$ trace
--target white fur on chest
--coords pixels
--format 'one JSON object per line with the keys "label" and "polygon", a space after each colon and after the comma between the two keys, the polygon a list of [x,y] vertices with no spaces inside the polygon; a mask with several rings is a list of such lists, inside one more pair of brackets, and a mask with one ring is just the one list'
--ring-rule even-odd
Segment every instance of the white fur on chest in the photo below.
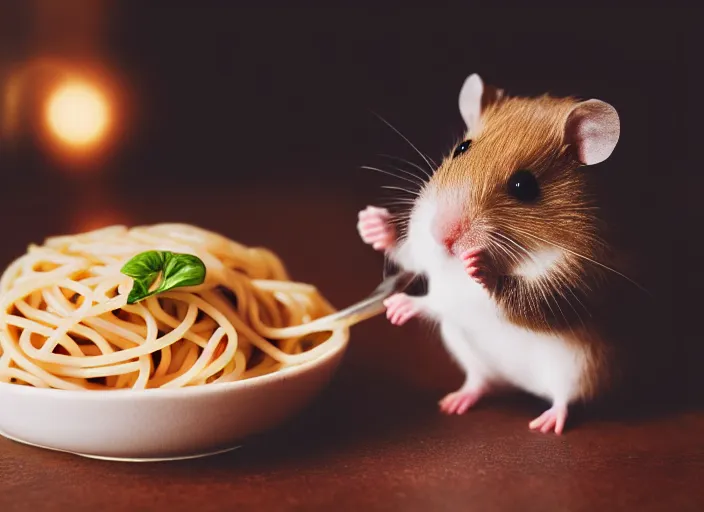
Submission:
{"label": "white fur on chest", "polygon": [[[539,396],[558,402],[569,402],[578,395],[579,383],[586,367],[584,354],[579,348],[556,335],[527,330],[510,322],[483,288],[465,273],[460,262],[446,253],[432,238],[429,224],[432,218],[430,207],[416,212],[409,228],[409,236],[397,255],[400,264],[411,270],[426,273],[430,290],[424,300],[424,308],[429,316],[454,332],[453,339],[445,339],[445,345],[462,367],[471,365],[462,363],[470,350],[472,358],[478,360],[489,381],[508,383]],[[526,265],[522,270],[530,276],[538,271],[535,265]],[[469,373],[473,368],[463,368]]]}
{"label": "white fur on chest", "polygon": [[[571,400],[578,390],[580,378],[584,368],[584,356],[578,347],[555,335],[532,331],[509,322],[486,292],[464,274],[448,265],[445,271],[429,273],[429,292],[427,300],[435,318],[440,322],[452,324],[464,334],[464,341],[478,359],[482,361],[490,380],[510,384],[540,396],[551,399]],[[449,350],[454,351],[451,343],[445,343]]]}

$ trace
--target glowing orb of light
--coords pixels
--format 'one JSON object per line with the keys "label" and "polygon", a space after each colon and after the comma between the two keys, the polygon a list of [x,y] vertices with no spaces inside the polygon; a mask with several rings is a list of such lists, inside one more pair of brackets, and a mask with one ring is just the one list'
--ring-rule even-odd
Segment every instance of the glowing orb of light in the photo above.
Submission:
{"label": "glowing orb of light", "polygon": [[107,100],[100,90],[86,83],[72,82],[61,85],[50,95],[46,111],[47,121],[50,129],[57,138],[66,144],[76,147],[82,147],[97,143],[103,138],[108,128],[110,117],[110,108]]}

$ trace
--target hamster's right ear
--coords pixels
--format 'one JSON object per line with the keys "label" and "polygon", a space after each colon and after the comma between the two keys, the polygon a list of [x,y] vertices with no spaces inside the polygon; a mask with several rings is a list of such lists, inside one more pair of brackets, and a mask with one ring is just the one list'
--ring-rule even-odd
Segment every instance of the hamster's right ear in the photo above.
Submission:
{"label": "hamster's right ear", "polygon": [[565,141],[575,148],[575,156],[582,165],[592,165],[600,163],[607,159],[612,153],[616,146],[620,135],[620,120],[617,112],[614,107],[609,104],[599,100],[592,99],[577,104],[568,117],[565,128]]}
{"label": "hamster's right ear", "polygon": [[469,132],[474,132],[478,130],[482,114],[489,104],[499,101],[503,95],[504,91],[500,89],[490,86],[486,86],[478,74],[471,74],[465,81],[461,89],[459,97],[459,109],[465,123]]}

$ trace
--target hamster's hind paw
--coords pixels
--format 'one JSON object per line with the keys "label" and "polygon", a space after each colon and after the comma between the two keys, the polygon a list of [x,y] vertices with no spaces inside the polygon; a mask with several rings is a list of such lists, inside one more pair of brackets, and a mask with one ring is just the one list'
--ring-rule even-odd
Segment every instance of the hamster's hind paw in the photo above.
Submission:
{"label": "hamster's hind paw", "polygon": [[391,223],[391,216],[387,209],[369,206],[367,208],[359,212],[358,217],[357,229],[363,241],[372,246],[375,250],[384,251],[393,247],[396,241],[396,231],[394,227]]}
{"label": "hamster's hind paw", "polygon": [[402,325],[412,318],[418,315],[421,311],[421,309],[418,298],[412,297],[404,293],[399,293],[391,296],[384,301],[384,306],[387,308],[386,313],[387,318],[391,321],[391,323],[398,326]]}
{"label": "hamster's hind paw", "polygon": [[477,403],[483,394],[483,390],[462,390],[462,389],[448,394],[439,402],[440,410],[444,413],[450,415],[455,414],[460,415],[465,413],[470,408]]}
{"label": "hamster's hind paw", "polygon": [[532,430],[538,430],[542,433],[548,433],[551,431],[558,435],[562,434],[567,417],[567,407],[560,405],[554,405],[550,409],[546,411],[540,416],[529,423],[529,428]]}

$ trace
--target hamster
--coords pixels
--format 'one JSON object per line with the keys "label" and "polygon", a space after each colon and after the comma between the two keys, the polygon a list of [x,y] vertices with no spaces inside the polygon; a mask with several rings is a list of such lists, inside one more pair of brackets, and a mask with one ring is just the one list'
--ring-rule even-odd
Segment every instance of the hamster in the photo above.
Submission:
{"label": "hamster", "polygon": [[459,110],[466,126],[466,135],[442,162],[418,193],[402,231],[396,229],[396,222],[389,210],[371,205],[359,213],[357,227],[362,240],[408,271],[427,276],[428,294],[416,297],[401,293],[386,299],[386,317],[397,326],[416,316],[438,323],[444,345],[465,374],[465,384],[439,401],[442,412],[462,415],[486,394],[497,387],[511,386],[547,400],[551,407],[529,423],[529,428],[544,433],[563,433],[571,404],[592,399],[607,389],[617,366],[611,338],[595,317],[600,298],[609,294],[608,276],[626,277],[604,263],[609,247],[601,235],[598,211],[588,186],[591,167],[608,159],[616,147],[620,136],[620,118],[614,107],[597,99],[582,101],[575,98],[508,96],[503,90],[485,85],[476,73],[466,79],[459,94]]}

